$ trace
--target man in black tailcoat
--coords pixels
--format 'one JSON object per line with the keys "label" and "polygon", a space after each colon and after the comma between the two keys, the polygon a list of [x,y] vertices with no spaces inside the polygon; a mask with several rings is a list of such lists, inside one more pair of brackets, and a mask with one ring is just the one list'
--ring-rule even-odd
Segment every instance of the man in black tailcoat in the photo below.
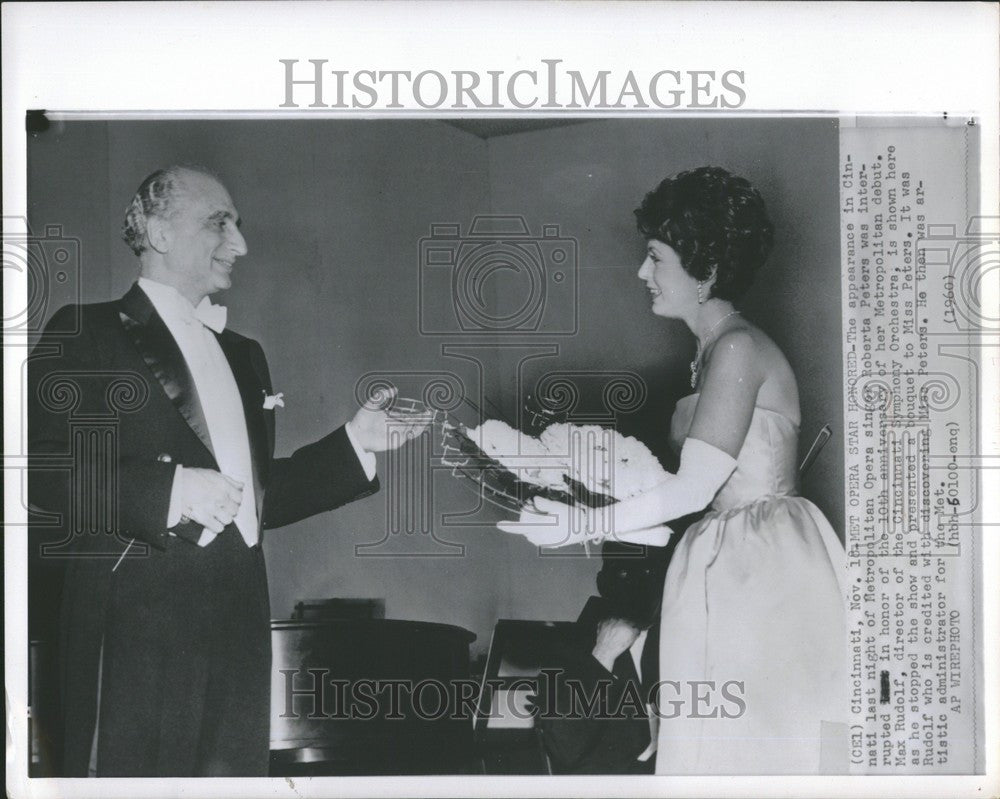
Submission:
{"label": "man in black tailcoat", "polygon": [[282,400],[273,391],[264,354],[258,342],[224,329],[224,309],[209,302],[208,295],[229,287],[236,259],[247,251],[232,198],[216,178],[199,169],[171,167],[153,173],[140,186],[127,212],[123,236],[140,260],[140,280],[118,301],[60,309],[46,331],[70,330],[69,318],[79,318],[75,335],[44,334],[29,363],[30,500],[36,512],[32,534],[65,539],[57,553],[65,562],[60,625],[61,684],[64,721],[64,776],[257,776],[267,775],[271,649],[267,582],[260,540],[264,529],[280,527],[368,495],[379,489],[372,453],[389,447],[388,425],[404,440],[427,425],[425,416],[390,417],[376,405],[365,405],[349,423],[285,458],[274,458],[274,409]]}

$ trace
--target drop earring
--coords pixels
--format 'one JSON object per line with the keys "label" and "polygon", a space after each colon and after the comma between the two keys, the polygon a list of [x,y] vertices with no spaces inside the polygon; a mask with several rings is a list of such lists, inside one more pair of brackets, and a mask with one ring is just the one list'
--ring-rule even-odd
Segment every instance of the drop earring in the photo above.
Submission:
{"label": "drop earring", "polygon": [[699,281],[697,286],[698,296],[698,304],[700,305],[704,303],[703,290],[703,281]]}

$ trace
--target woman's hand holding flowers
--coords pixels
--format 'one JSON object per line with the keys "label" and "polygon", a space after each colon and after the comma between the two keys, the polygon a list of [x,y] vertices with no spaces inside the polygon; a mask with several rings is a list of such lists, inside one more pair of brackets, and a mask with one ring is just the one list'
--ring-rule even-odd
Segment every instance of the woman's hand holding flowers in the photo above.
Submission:
{"label": "woman's hand holding flowers", "polygon": [[550,548],[556,548],[604,537],[605,533],[603,527],[607,520],[607,508],[593,510],[589,510],[579,505],[570,505],[536,496],[533,505],[525,508],[521,513],[517,522],[500,522],[497,527],[504,532],[522,535],[535,546]]}

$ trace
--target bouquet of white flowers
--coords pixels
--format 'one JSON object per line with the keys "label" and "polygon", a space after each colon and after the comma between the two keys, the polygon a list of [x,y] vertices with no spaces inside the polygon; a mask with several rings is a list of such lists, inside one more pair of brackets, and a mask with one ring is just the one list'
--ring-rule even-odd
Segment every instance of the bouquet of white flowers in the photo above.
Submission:
{"label": "bouquet of white flowers", "polygon": [[445,426],[445,448],[453,453],[452,464],[456,471],[476,481],[486,489],[483,495],[506,509],[518,511],[537,496],[569,503],[577,502],[592,507],[600,507],[642,493],[668,477],[656,457],[637,439],[597,425],[549,424],[537,438],[521,432],[500,420],[488,420],[476,427]]}

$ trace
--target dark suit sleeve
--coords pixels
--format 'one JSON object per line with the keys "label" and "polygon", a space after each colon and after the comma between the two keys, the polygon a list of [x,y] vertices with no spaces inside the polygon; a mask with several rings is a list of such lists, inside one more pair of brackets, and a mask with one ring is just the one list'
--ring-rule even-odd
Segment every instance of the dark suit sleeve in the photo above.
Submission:
{"label": "dark suit sleeve", "polygon": [[[333,509],[376,492],[379,488],[378,478],[369,481],[343,426],[319,440],[296,450],[290,457],[276,458],[270,461],[261,514],[261,525],[267,529],[278,528]],[[249,340],[251,363],[267,394],[274,393],[264,352],[258,342]],[[273,415],[268,431],[267,452],[273,452],[274,444]]]}
{"label": "dark suit sleeve", "polygon": [[544,744],[559,773],[578,773],[586,770],[588,757],[598,744],[602,735],[602,723],[591,716],[607,711],[607,702],[599,700],[591,715],[586,712],[585,707],[593,698],[608,697],[616,679],[594,659],[581,652],[574,656],[567,657],[562,668],[554,672],[552,677],[539,681],[538,705],[542,712],[538,719],[544,738]]}
{"label": "dark suit sleeve", "polygon": [[636,768],[636,758],[648,744],[648,722],[644,716],[633,716],[623,705],[625,690],[636,690],[637,686],[609,672],[590,654],[581,650],[565,658],[564,666],[547,679],[540,679],[538,703],[540,713],[537,722],[542,732],[544,744],[557,773],[597,774],[630,773]]}
{"label": "dark suit sleeve", "polygon": [[[60,528],[69,531],[74,515],[83,519],[93,502],[116,503],[118,532],[122,537],[135,538],[162,549],[165,545],[168,506],[175,466],[152,459],[118,457],[112,469],[93,464],[85,468],[73,459],[72,421],[89,412],[107,413],[109,388],[117,377],[114,368],[100,360],[100,348],[94,340],[89,325],[95,321],[83,314],[81,332],[71,335],[52,333],[72,327],[67,323],[78,310],[67,305],[54,315],[31,355],[28,365],[28,403],[29,501],[35,508],[61,516]],[[111,512],[104,505],[104,517]]]}
{"label": "dark suit sleeve", "polygon": [[343,426],[321,439],[297,450],[290,457],[272,460],[269,483],[265,494],[262,519],[265,528],[281,527],[319,513],[331,510],[352,501],[375,493],[379,487],[378,477],[368,480]]}

